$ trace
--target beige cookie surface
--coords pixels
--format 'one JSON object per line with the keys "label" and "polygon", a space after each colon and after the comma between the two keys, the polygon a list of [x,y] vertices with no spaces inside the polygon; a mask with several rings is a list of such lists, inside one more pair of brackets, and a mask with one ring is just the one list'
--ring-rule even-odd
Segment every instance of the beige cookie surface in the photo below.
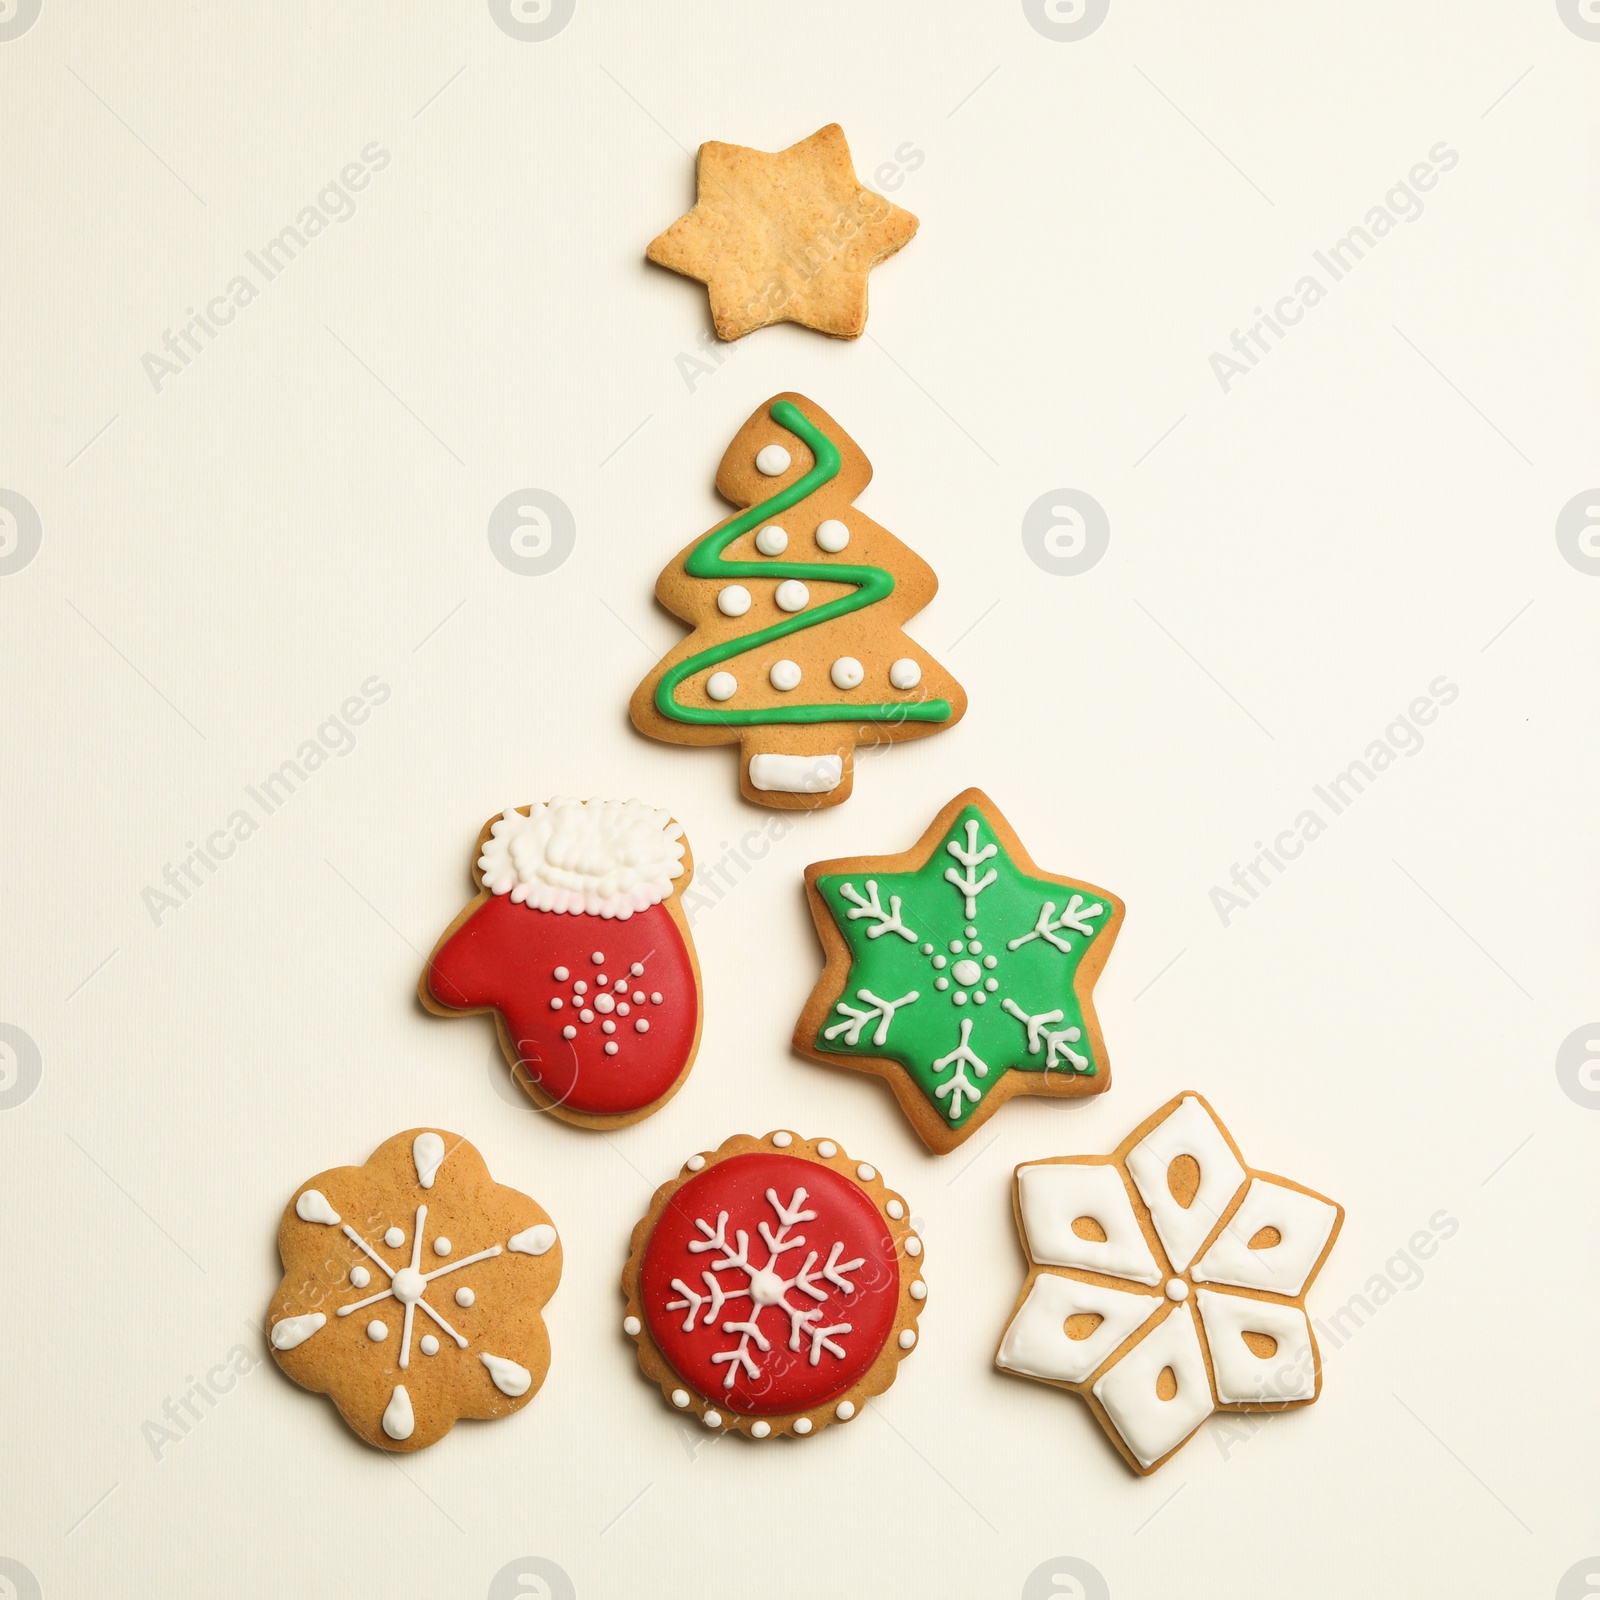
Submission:
{"label": "beige cookie surface", "polygon": [[779,809],[815,809],[841,803],[851,792],[856,752],[951,729],[966,712],[966,695],[957,681],[902,629],[937,591],[937,579],[927,563],[853,504],[872,476],[871,463],[832,417],[801,394],[778,394],[752,413],[725,453],[715,482],[721,495],[742,510],[691,543],[663,570],[655,588],[659,602],[694,630],[638,685],[629,708],[635,727],[651,737],[683,745],[740,745],[740,791],[747,800]]}
{"label": "beige cookie surface", "polygon": [[917,230],[918,219],[859,183],[842,129],[833,123],[785,150],[771,153],[725,143],[703,143],[697,157],[697,204],[650,243],[648,259],[707,285],[717,337],[730,341],[763,326],[788,320],[839,338],[856,338],[864,330],[868,305],[867,276],[874,265],[907,243]]}
{"label": "beige cookie surface", "polygon": [[494,1182],[478,1150],[456,1134],[420,1127],[387,1139],[364,1164],[322,1171],[300,1188],[283,1213],[278,1243],[285,1273],[267,1313],[268,1344],[279,1367],[301,1387],[328,1396],[357,1436],[386,1451],[411,1452],[435,1443],[462,1417],[489,1419],[507,1416],[525,1406],[543,1383],[551,1356],[541,1312],[560,1279],[562,1249],[546,1212],[524,1193]]}
{"label": "beige cookie surface", "polygon": [[1124,903],[1103,888],[1039,869],[996,804],[981,790],[970,789],[950,800],[911,849],[892,856],[851,856],[810,865],[805,872],[807,900],[827,960],[792,1036],[795,1049],[812,1060],[882,1077],[925,1144],[938,1154],[955,1149],[1015,1094],[1070,1099],[1105,1093],[1111,1086],[1110,1060],[1093,1000],[1093,988],[1121,928]]}
{"label": "beige cookie surface", "polygon": [[1304,1300],[1341,1230],[1344,1208],[1293,1181],[1251,1168],[1208,1103],[1193,1092],[1178,1095],[1139,1125],[1109,1156],[1070,1156],[1025,1163],[1014,1172],[1014,1211],[1028,1265],[1028,1277],[994,1359],[999,1369],[1081,1394],[1125,1461],[1142,1476],[1158,1470],[1214,1411],[1286,1410],[1310,1405],[1321,1394],[1321,1359]]}
{"label": "beige cookie surface", "polygon": [[853,1420],[865,1402],[893,1384],[900,1362],[919,1343],[918,1317],[928,1292],[922,1274],[923,1247],[903,1198],[885,1186],[875,1167],[852,1158],[832,1139],[808,1140],[782,1129],[763,1138],[741,1135],[688,1159],[677,1177],[661,1186],[634,1231],[622,1286],[627,1303],[622,1332],[635,1343],[641,1370],[672,1406],[714,1431],[736,1431],[752,1439],[808,1437],[833,1423]]}

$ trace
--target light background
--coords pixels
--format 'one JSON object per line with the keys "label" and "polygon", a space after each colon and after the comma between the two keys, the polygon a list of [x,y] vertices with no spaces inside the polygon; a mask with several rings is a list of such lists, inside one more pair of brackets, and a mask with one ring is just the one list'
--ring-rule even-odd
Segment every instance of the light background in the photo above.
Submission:
{"label": "light background", "polygon": [[[1019,6],[628,6],[588,1],[549,39],[517,41],[482,4],[131,8],[46,2],[34,25],[0,43],[0,206],[5,235],[0,484],[38,511],[39,553],[0,581],[5,902],[0,1018],[38,1048],[10,1041],[0,1151],[6,1247],[2,1571],[17,1593],[271,1594],[484,1593],[517,1557],[555,1562],[578,1595],[1020,1594],[1043,1562],[1073,1556],[1114,1595],[1549,1594],[1600,1542],[1589,1454],[1600,1414],[1596,1080],[1581,1037],[1558,1078],[1561,1042],[1595,1018],[1596,575],[1562,558],[1557,513],[1598,481],[1595,280],[1600,251],[1600,47],[1549,4],[1202,8],[1122,3],[1077,43],[1049,39]],[[466,899],[472,840],[494,810],[556,793],[636,795],[673,808],[705,865],[769,818],[738,800],[732,754],[647,744],[626,723],[628,693],[681,630],[650,598],[659,567],[723,513],[710,481],[726,441],[762,398],[792,387],[828,407],[876,464],[861,506],[927,557],[944,587],[911,630],[964,680],[972,710],[958,730],[862,763],[849,804],[802,821],[696,924],[708,1019],[697,1068],[665,1112],[610,1138],[553,1125],[516,1103],[484,1024],[431,1019],[412,996],[421,956]],[[1216,1418],[1152,1480],[1127,1473],[1080,1402],[990,1366],[1023,1271],[1007,1197],[1017,1161],[1103,1149],[1183,1087],[1208,1095],[1251,1160],[1340,1198],[1349,1220],[1311,1299],[1324,1320],[1445,1211],[1459,1228],[1326,1364],[1323,1400],[1248,1435]],[[995,796],[1041,864],[1115,888],[1129,915],[1097,997],[1117,1076],[1112,1094],[1070,1107],[1016,1101],[955,1155],[927,1156],[877,1083],[792,1059],[785,1041],[819,964],[798,881],[810,859],[903,848],[969,782]],[[689,1152],[780,1126],[836,1138],[909,1196],[928,1245],[923,1344],[857,1423],[775,1448],[698,1437],[637,1374],[616,1286],[632,1221]],[[566,1244],[549,1382],[525,1413],[396,1462],[364,1447],[266,1361],[258,1323],[276,1280],[275,1221],[296,1184],[418,1122],[460,1131],[554,1215]],[[869,334],[851,345],[783,327],[705,355],[705,294],[641,257],[692,196],[692,149],[707,137],[778,148],[837,118],[868,181],[883,164],[922,232],[873,276]],[[160,393],[140,359],[374,139],[393,157],[357,202]],[[140,896],[372,674],[393,690],[357,738],[159,927]],[[1225,394],[1207,361],[1444,140],[1460,161],[1286,339]],[[1282,877],[1224,926],[1209,895],[1443,674],[1460,695]],[[1077,577],[1043,571],[1022,545],[1026,508],[1061,487],[1094,496],[1112,529],[1105,559]],[[489,549],[491,508],[532,486],[571,508],[576,548],[546,576],[515,575]],[[260,1364],[156,1460],[143,1425],[241,1344]],[[1103,1592],[1063,1572],[1029,1594]],[[494,1594],[542,1592],[513,1569]]]}

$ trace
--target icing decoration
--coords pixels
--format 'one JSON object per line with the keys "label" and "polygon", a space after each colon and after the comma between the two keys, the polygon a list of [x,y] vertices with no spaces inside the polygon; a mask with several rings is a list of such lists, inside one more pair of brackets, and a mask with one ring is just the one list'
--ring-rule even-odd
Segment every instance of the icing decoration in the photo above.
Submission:
{"label": "icing decoration", "polygon": [[408,1393],[404,1385],[397,1385],[383,1414],[381,1424],[384,1433],[397,1442],[402,1442],[410,1438],[414,1430],[414,1414]]}
{"label": "icing decoration", "polygon": [[919,1301],[925,1299],[927,1292],[926,1284],[919,1279],[913,1281],[909,1287],[909,1292],[912,1298]]}
{"label": "icing decoration", "polygon": [[[701,539],[684,561],[688,576],[715,580],[781,577],[774,597],[779,607],[798,614],[696,652],[665,670],[656,686],[652,703],[662,716],[677,722],[729,726],[820,723],[843,721],[839,705],[803,704],[733,710],[679,703],[676,692],[682,683],[721,663],[795,633],[850,614],[887,598],[894,588],[894,577],[882,567],[826,562],[755,562],[724,558],[724,552],[743,535],[809,497],[840,473],[840,450],[793,402],[779,399],[768,408],[771,418],[796,436],[812,454],[814,464],[805,474],[766,500],[737,515]],[[850,705],[847,720],[853,722],[948,722],[953,709],[946,699]],[[807,581],[853,586],[853,590],[810,609]]]}
{"label": "icing decoration", "polygon": [[690,1396],[686,1390],[679,1388],[672,1391],[671,1397],[673,1404],[680,1408],[688,1407]]}
{"label": "icing decoration", "polygon": [[307,1189],[296,1200],[296,1213],[303,1221],[328,1225],[337,1225],[342,1219],[321,1192],[315,1189]]}
{"label": "icing decoration", "polygon": [[513,1361],[485,1353],[480,1353],[480,1360],[488,1370],[496,1388],[509,1397],[517,1398],[528,1392],[532,1384],[532,1377],[528,1369]]}
{"label": "icing decoration", "polygon": [[721,1414],[715,1410],[708,1410],[702,1414],[702,1422],[708,1428],[715,1429],[721,1427],[723,1420]]}
{"label": "icing decoration", "polygon": [[442,1236],[434,1240],[433,1249],[435,1254],[442,1257],[450,1254],[452,1247],[451,1240]]}
{"label": "icing decoration", "polygon": [[771,524],[759,530],[755,540],[756,547],[761,554],[770,557],[780,555],[787,549],[788,537],[787,531],[777,524]]}
{"label": "icing decoration", "polygon": [[271,1327],[270,1341],[274,1348],[280,1350],[293,1350],[325,1326],[327,1317],[320,1312],[282,1318]]}
{"label": "icing decoration", "polygon": [[[1101,891],[1074,891],[1033,876],[1012,858],[985,803],[963,804],[939,831],[923,863],[909,870],[838,873],[824,864],[807,874],[849,953],[850,967],[824,1024],[801,1043],[814,1051],[880,1058],[897,1063],[954,1130],[967,1128],[974,1110],[1008,1074],[1094,1078],[1100,1066],[1088,1027],[1080,965],[1097,942],[1110,945],[1120,907]],[[987,1008],[956,1017],[949,1008]]]}
{"label": "icing decoration", "polygon": [[713,701],[724,702],[732,698],[737,691],[737,679],[728,671],[717,671],[709,677],[706,684],[706,693]]}
{"label": "icing decoration", "polygon": [[873,1181],[877,1176],[876,1169],[865,1163],[860,1163],[857,1168],[857,1176],[865,1182]]}
{"label": "icing decoration", "polygon": [[818,1155],[830,1159],[837,1154],[837,1146],[830,1140],[822,1140],[817,1147]]}
{"label": "icing decoration", "polygon": [[759,471],[768,476],[777,476],[787,471],[791,464],[791,453],[779,444],[768,444],[760,449],[755,458],[755,463]]}
{"label": "icing decoration", "polygon": [[842,780],[843,770],[842,758],[836,755],[803,756],[774,753],[757,753],[751,760],[749,769],[751,785],[766,791],[796,793],[827,793],[838,787]]}
{"label": "icing decoration", "polygon": [[[1199,1095],[1179,1095],[1133,1131],[1109,1160],[1077,1157],[1023,1164],[1016,1173],[1016,1212],[1032,1270],[995,1358],[1000,1369],[1090,1393],[1103,1409],[1102,1420],[1141,1472],[1151,1471],[1217,1408],[1299,1405],[1315,1400],[1320,1388],[1319,1361],[1303,1297],[1342,1222],[1342,1209],[1322,1197],[1244,1167],[1221,1124]],[[1212,1270],[1229,1273],[1230,1288],[1201,1287]],[[1204,1227],[1181,1217],[1186,1211],[1202,1211]]]}
{"label": "icing decoration", "polygon": [[444,1142],[438,1132],[426,1131],[416,1136],[413,1145],[413,1158],[420,1187],[431,1190],[438,1170],[445,1157],[446,1152]]}
{"label": "icing decoration", "polygon": [[441,1347],[437,1338],[430,1334],[424,1334],[419,1341],[419,1347],[423,1354],[430,1356],[437,1355]]}
{"label": "icing decoration", "polygon": [[752,601],[750,591],[742,585],[729,585],[721,590],[717,597],[718,610],[728,617],[742,616],[749,611]]}
{"label": "icing decoration", "polygon": [[912,1348],[916,1341],[916,1332],[909,1328],[902,1331],[897,1339],[901,1349],[908,1350]]}
{"label": "icing decoration", "polygon": [[855,1416],[856,1406],[851,1401],[843,1401],[836,1407],[835,1414],[839,1421],[849,1421]]}
{"label": "icing decoration", "polygon": [[359,1288],[366,1287],[370,1280],[370,1274],[365,1267],[358,1264],[352,1267],[349,1275],[352,1286]]}
{"label": "icing decoration", "polygon": [[889,671],[890,684],[895,690],[905,691],[915,688],[920,683],[922,674],[921,667],[917,661],[909,657],[896,659],[891,665]]}
{"label": "icing decoration", "polygon": [[644,1249],[639,1275],[639,1296],[652,1337],[670,1367],[702,1394],[717,1394],[741,1413],[770,1416],[826,1404],[851,1388],[870,1368],[893,1331],[901,1279],[891,1240],[873,1202],[853,1181],[814,1161],[778,1153],[734,1154],[685,1182],[660,1217]]}
{"label": "icing decoration", "polygon": [[389,1331],[386,1324],[380,1320],[374,1319],[368,1323],[365,1330],[368,1338],[374,1342],[381,1342],[387,1338]]}
{"label": "icing decoration", "polygon": [[810,1418],[802,1416],[796,1419],[793,1425],[793,1432],[798,1435],[805,1436],[811,1432],[813,1425]]}
{"label": "icing decoration", "polygon": [[463,1308],[470,1308],[475,1302],[475,1293],[470,1287],[464,1286],[457,1289],[454,1297],[457,1305]]}
{"label": "icing decoration", "polygon": [[921,1241],[914,1234],[905,1239],[904,1248],[907,1254],[914,1257],[920,1255],[922,1248]]}
{"label": "icing decoration", "polygon": [[798,664],[788,659],[781,659],[774,663],[769,672],[769,680],[773,688],[783,692],[789,692],[797,688],[802,680],[802,670]]}
{"label": "icing decoration", "polygon": [[885,1207],[887,1215],[894,1220],[901,1220],[905,1214],[904,1207],[899,1200],[890,1200]]}
{"label": "icing decoration", "polygon": [[772,1134],[772,1143],[776,1146],[782,1148],[789,1146],[792,1142],[793,1136],[786,1131],[780,1131]]}
{"label": "icing decoration", "polygon": [[771,1431],[770,1424],[764,1421],[757,1421],[752,1425],[751,1436],[758,1439],[763,1439],[769,1436]]}
{"label": "icing decoration", "polygon": [[384,1241],[390,1248],[398,1248],[404,1244],[405,1236],[402,1230],[397,1227],[392,1227],[384,1234]]}
{"label": "icing decoration", "polygon": [[842,552],[848,545],[850,536],[847,524],[837,519],[827,519],[819,523],[815,531],[816,544],[826,553],[835,554]]}
{"label": "icing decoration", "polygon": [[513,1236],[508,1242],[508,1249],[514,1252],[538,1256],[546,1253],[555,1244],[557,1237],[555,1229],[547,1224],[537,1224]]}
{"label": "icing decoration", "polygon": [[692,1172],[696,1172],[702,1169],[705,1165],[705,1158],[697,1154],[689,1158],[685,1164],[686,1168]]}
{"label": "icing decoration", "polygon": [[642,1325],[639,1318],[630,1315],[624,1318],[623,1326],[625,1334],[631,1337],[635,1337],[640,1333]]}
{"label": "icing decoration", "polygon": [[843,691],[849,691],[859,687],[864,678],[864,670],[860,661],[854,657],[839,657],[834,661],[830,670],[830,677],[835,687]]}

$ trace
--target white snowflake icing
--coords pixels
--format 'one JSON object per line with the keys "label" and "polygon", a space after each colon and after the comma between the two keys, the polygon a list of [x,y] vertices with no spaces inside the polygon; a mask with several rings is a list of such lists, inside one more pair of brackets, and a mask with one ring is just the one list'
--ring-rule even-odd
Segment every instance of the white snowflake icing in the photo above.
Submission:
{"label": "white snowflake icing", "polygon": [[909,942],[915,943],[918,936],[901,921],[901,897],[892,895],[887,912],[880,904],[877,880],[866,879],[867,898],[863,899],[850,882],[842,884],[839,891],[842,897],[850,901],[854,908],[847,913],[851,921],[864,917],[871,918],[875,924],[867,930],[867,938],[874,939],[892,931]]}
{"label": "white snowflake icing", "polygon": [[1099,903],[1086,907],[1085,896],[1073,894],[1059,917],[1052,921],[1056,908],[1055,902],[1049,901],[1044,902],[1033,930],[1009,941],[1007,945],[1008,950],[1014,951],[1036,938],[1041,938],[1062,952],[1070,952],[1073,947],[1070,941],[1057,936],[1064,927],[1089,938],[1096,931],[1088,919],[1104,914],[1105,907]]}
{"label": "white snowflake icing", "polygon": [[856,1008],[843,999],[836,1002],[836,1010],[845,1015],[848,1020],[836,1023],[823,1030],[825,1038],[833,1039],[843,1034],[845,1043],[851,1045],[858,1043],[865,1024],[877,1019],[878,1023],[871,1036],[873,1045],[881,1046],[886,1043],[892,1018],[900,1007],[916,1002],[920,997],[919,991],[913,990],[895,1000],[883,999],[864,987],[856,991],[858,999],[868,1002],[870,1009]]}
{"label": "white snowflake icing", "polygon": [[[800,1352],[803,1338],[809,1338],[809,1364],[818,1366],[823,1350],[841,1360],[847,1353],[834,1337],[852,1333],[850,1322],[821,1327],[822,1308],[798,1306],[788,1300],[789,1291],[797,1291],[819,1302],[827,1299],[829,1292],[818,1283],[827,1282],[849,1294],[855,1285],[846,1275],[864,1265],[864,1257],[841,1263],[842,1243],[835,1240],[820,1272],[816,1268],[820,1252],[811,1250],[793,1277],[785,1277],[780,1257],[807,1244],[804,1235],[789,1236],[791,1227],[816,1220],[817,1212],[803,1209],[808,1191],[798,1186],[785,1206],[771,1187],[764,1193],[778,1220],[776,1231],[763,1219],[757,1227],[768,1252],[766,1264],[758,1267],[750,1258],[750,1240],[745,1230],[736,1230],[735,1244],[727,1240],[728,1212],[719,1211],[715,1227],[702,1218],[694,1219],[702,1238],[688,1242],[690,1252],[720,1251],[720,1257],[700,1274],[706,1293],[697,1292],[679,1277],[670,1286],[683,1297],[666,1303],[667,1311],[685,1310],[684,1332],[692,1331],[703,1306],[700,1327],[711,1326],[730,1300],[749,1299],[749,1315],[721,1323],[722,1333],[740,1335],[737,1345],[713,1354],[712,1362],[728,1366],[723,1388],[732,1388],[741,1369],[753,1381],[762,1375],[749,1347],[764,1355],[773,1345],[760,1326],[763,1313],[772,1307],[789,1320],[788,1350]],[[716,1275],[727,1270],[744,1274],[743,1286],[726,1289]]]}
{"label": "white snowflake icing", "polygon": [[977,896],[998,878],[997,870],[990,868],[980,880],[976,876],[976,869],[986,860],[997,855],[998,849],[994,843],[987,844],[980,850],[977,845],[979,825],[976,820],[969,819],[965,825],[966,845],[964,849],[952,838],[946,842],[946,851],[962,863],[965,872],[958,874],[954,868],[946,869],[944,876],[964,897],[966,915],[970,918],[976,916]]}

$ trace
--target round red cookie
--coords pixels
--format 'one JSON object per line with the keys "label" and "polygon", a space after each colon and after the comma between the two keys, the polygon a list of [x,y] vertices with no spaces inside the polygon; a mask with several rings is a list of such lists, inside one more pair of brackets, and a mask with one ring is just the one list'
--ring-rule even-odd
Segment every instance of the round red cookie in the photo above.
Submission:
{"label": "round red cookie", "polygon": [[864,1400],[888,1387],[900,1359],[917,1344],[916,1320],[926,1291],[921,1275],[921,1241],[912,1230],[905,1201],[885,1188],[872,1165],[852,1161],[833,1140],[802,1141],[782,1130],[763,1139],[737,1135],[711,1154],[691,1156],[680,1177],[660,1189],[636,1230],[623,1286],[629,1302],[623,1330],[637,1341],[640,1364],[678,1409],[692,1409],[712,1428],[733,1427],[759,1439],[781,1433],[804,1438],[829,1422],[851,1420]]}

